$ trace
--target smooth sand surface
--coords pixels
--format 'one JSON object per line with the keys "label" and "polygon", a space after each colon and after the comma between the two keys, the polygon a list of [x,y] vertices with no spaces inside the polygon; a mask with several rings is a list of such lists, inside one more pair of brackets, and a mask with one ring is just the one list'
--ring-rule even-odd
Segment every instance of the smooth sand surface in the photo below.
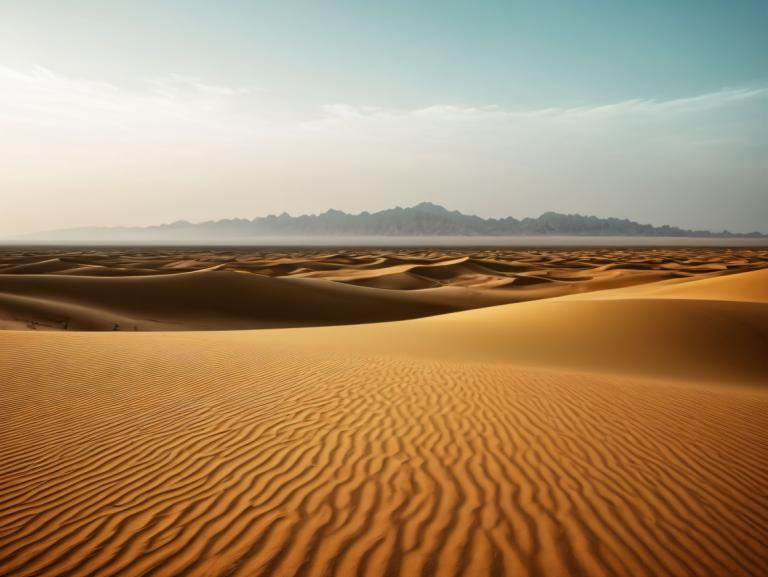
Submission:
{"label": "smooth sand surface", "polygon": [[0,421],[0,575],[408,576],[415,575],[628,576],[760,576],[768,565],[768,354],[768,269],[715,276],[711,273],[395,322],[275,330],[152,332],[0,331]]}

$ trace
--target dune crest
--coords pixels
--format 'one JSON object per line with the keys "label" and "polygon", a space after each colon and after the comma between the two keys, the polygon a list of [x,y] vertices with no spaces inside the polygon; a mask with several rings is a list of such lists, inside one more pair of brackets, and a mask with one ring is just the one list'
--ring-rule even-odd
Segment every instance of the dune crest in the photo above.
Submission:
{"label": "dune crest", "polygon": [[519,365],[562,368],[618,374],[716,382],[767,384],[768,377],[768,269],[715,278],[695,279],[662,287],[651,285],[595,292],[469,311],[392,325],[349,327],[350,347],[358,343],[371,343],[377,350],[431,357],[449,355],[475,362],[513,362]]}
{"label": "dune crest", "polygon": [[757,249],[677,249],[465,250],[346,250],[338,252],[315,250],[271,251],[250,249],[212,250],[173,249],[151,250],[28,251],[13,249],[0,250],[0,328],[48,330],[213,330],[332,325],[402,320],[477,308],[658,283],[667,284],[768,268],[768,251]]}
{"label": "dune crest", "polygon": [[[0,534],[0,574],[20,577],[174,575],[216,577],[441,576],[755,577],[768,565],[766,488],[768,484],[768,270],[753,270],[743,263],[635,286],[619,271],[617,284],[587,293],[575,263],[550,257],[552,269],[535,268],[535,277],[574,288],[558,296],[470,310],[451,309],[453,300],[515,291],[504,287],[486,291],[449,284],[425,290],[375,289],[314,278],[285,278],[225,269],[209,259],[201,270],[178,272],[179,259],[163,262],[177,272],[100,278],[63,274],[0,273],[0,297],[18,307],[70,307],[72,315],[123,313],[127,320],[145,310],[203,322],[212,309],[197,304],[216,303],[215,323],[252,309],[253,318],[337,320],[363,312],[388,318],[411,307],[442,306],[444,314],[391,322],[262,330],[118,332],[0,330]],[[374,268],[393,261],[376,255],[362,265]],[[590,263],[591,277],[599,267],[614,275],[612,263]],[[325,261],[350,260],[348,255],[325,255]],[[441,255],[425,255],[439,270]]]}

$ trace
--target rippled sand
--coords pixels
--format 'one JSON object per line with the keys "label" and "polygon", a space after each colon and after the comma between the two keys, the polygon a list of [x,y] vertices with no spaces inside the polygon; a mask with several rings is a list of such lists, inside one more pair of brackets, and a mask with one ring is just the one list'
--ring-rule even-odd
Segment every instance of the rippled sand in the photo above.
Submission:
{"label": "rippled sand", "polygon": [[[649,270],[677,273],[658,282],[645,282],[396,322],[263,330],[149,332],[0,330],[0,575],[168,575],[321,575],[751,576],[763,574],[768,563],[765,536],[768,532],[768,270],[734,255],[733,268],[682,271],[705,263]],[[573,256],[563,255],[565,266],[547,269],[574,273]],[[210,273],[189,271],[155,276],[169,279]],[[60,292],[50,292],[48,302],[63,302]],[[7,270],[6,278],[33,278]],[[604,266],[593,261],[584,271]]]}

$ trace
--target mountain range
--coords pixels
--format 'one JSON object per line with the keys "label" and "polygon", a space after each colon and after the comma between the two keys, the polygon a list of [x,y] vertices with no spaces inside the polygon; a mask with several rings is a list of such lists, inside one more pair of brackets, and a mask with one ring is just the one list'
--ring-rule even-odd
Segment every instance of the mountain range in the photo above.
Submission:
{"label": "mountain range", "polygon": [[763,238],[768,236],[757,232],[749,233],[714,232],[703,230],[689,230],[667,225],[655,226],[622,219],[547,212],[536,218],[517,219],[511,216],[499,218],[483,218],[450,210],[430,202],[423,202],[414,206],[405,208],[397,207],[372,213],[365,211],[358,214],[351,214],[332,209],[320,214],[293,216],[286,213],[250,219],[237,218],[195,223],[184,221],[145,227],[90,227],[59,230],[27,236],[28,240],[73,241],[159,241],[192,240],[210,241],[241,240],[263,237],[317,237],[372,236],[384,237],[491,236],[613,236]]}

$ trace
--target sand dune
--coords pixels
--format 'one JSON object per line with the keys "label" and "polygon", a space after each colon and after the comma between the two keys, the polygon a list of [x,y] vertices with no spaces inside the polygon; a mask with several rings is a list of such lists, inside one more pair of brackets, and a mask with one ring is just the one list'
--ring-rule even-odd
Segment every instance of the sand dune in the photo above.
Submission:
{"label": "sand dune", "polygon": [[23,334],[21,354],[37,368],[20,368],[14,386],[5,392],[4,409],[15,417],[6,421],[3,438],[0,570],[9,575],[579,575],[758,575],[765,565],[766,425],[765,394],[522,370],[506,365],[416,361],[394,357],[314,356],[307,351],[289,353],[239,333],[177,333],[170,341],[160,333],[136,336]]}
{"label": "sand dune", "polygon": [[401,320],[501,304],[529,301],[624,287],[727,275],[768,267],[768,251],[744,249],[641,249],[576,249],[569,251],[459,250],[438,252],[418,250],[329,252],[306,250],[278,252],[173,249],[152,251],[131,251],[112,249],[51,253],[7,249],[0,252],[0,328],[50,330],[209,330],[329,325]]}
{"label": "sand dune", "polygon": [[380,351],[408,351],[409,355],[437,358],[448,355],[452,358],[486,362],[512,362],[526,365],[606,372],[624,375],[673,377],[698,381],[768,383],[768,269],[723,277],[692,280],[682,283],[624,288],[495,307],[388,325],[355,327],[345,331],[357,345]]}
{"label": "sand dune", "polygon": [[105,277],[34,275],[0,275],[0,308],[7,323],[15,320],[35,323],[29,328],[44,328],[80,330],[189,330],[255,328],[344,324],[395,320],[425,316],[508,302],[501,294],[485,293],[461,287],[440,287],[424,291],[391,291],[302,278],[278,278],[221,270],[205,270],[171,275]]}
{"label": "sand dune", "polygon": [[[388,323],[246,331],[126,332],[0,331],[0,420],[0,575],[401,576],[487,575],[625,577],[755,576],[764,574],[768,559],[764,536],[768,533],[768,363],[768,269],[724,275],[715,271],[657,282]],[[423,294],[419,291],[376,290],[313,279],[281,279],[223,270],[99,279],[53,275],[40,276],[60,304],[84,281],[136,282],[137,294],[118,301],[104,290],[104,306],[115,309],[147,297],[147,280],[172,293],[192,277],[208,295],[211,274],[283,289],[267,293],[298,317],[319,303],[341,307],[339,294]],[[200,296],[193,290],[174,306],[186,310]],[[295,287],[332,291],[315,301]],[[9,273],[28,287],[32,275]],[[443,295],[462,287],[440,286]]]}
{"label": "sand dune", "polygon": [[768,303],[768,268],[755,271],[742,273],[737,275],[721,276],[706,278],[699,278],[693,277],[683,281],[672,283],[660,283],[653,286],[640,287],[596,295],[602,298],[625,298],[635,296],[643,296],[647,298],[671,298],[717,300],[744,302]]}

